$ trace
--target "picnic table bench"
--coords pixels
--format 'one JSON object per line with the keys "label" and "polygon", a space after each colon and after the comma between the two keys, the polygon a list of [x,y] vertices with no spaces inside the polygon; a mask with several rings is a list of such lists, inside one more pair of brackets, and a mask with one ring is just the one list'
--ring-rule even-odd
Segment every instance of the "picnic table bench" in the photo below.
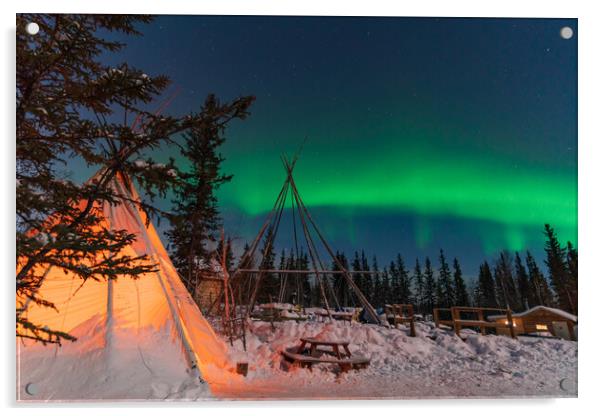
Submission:
{"label": "picnic table bench", "polygon": [[[349,347],[349,341],[332,341],[318,340],[314,338],[301,338],[301,343],[298,347],[294,347],[283,351],[282,353],[286,359],[296,365],[309,368],[314,364],[326,363],[329,364],[338,364],[342,372],[352,369],[359,369],[364,368],[371,362],[368,358],[360,356],[352,357]],[[329,347],[329,350],[318,347]]]}

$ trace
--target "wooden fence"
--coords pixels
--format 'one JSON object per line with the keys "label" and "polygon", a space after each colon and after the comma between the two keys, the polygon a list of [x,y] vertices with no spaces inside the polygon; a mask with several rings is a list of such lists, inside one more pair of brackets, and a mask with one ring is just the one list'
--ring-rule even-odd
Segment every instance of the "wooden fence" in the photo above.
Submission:
{"label": "wooden fence", "polygon": [[404,324],[409,324],[410,332],[411,337],[416,337],[414,312],[413,305],[409,304],[394,304],[392,305],[385,305],[385,314],[388,320],[391,317],[396,328],[399,323]]}
{"label": "wooden fence", "polygon": [[[511,309],[492,308],[480,307],[463,307],[455,306],[450,308],[434,308],[433,313],[436,327],[438,328],[442,325],[447,325],[454,329],[455,333],[459,336],[460,332],[463,327],[478,327],[482,336],[485,334],[485,328],[507,328],[512,338],[516,338],[516,334],[514,328],[515,325],[513,319]],[[501,312],[506,315],[506,322],[487,321],[485,318],[485,312]],[[441,311],[449,311],[452,320],[441,319]],[[476,315],[476,319],[462,319],[462,313]]]}

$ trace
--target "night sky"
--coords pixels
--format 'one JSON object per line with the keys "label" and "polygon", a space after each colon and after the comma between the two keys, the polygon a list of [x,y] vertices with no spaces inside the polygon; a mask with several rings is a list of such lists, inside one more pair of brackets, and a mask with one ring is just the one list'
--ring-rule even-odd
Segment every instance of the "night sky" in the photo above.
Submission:
{"label": "night sky", "polygon": [[[280,159],[282,153],[292,154],[307,139],[295,172],[299,190],[333,247],[351,254],[363,247],[369,256],[376,254],[381,265],[400,251],[411,268],[417,256],[435,258],[442,247],[450,259],[457,256],[468,276],[476,275],[480,261],[491,258],[500,250],[530,250],[542,261],[544,222],[555,226],[561,240],[577,243],[577,19],[480,19],[164,16],[141,28],[144,37],[123,39],[129,46],[108,62],[127,61],[150,74],[166,74],[174,81],[170,91],[182,90],[166,112],[181,115],[197,109],[209,92],[227,101],[241,95],[256,95],[249,119],[233,123],[227,132],[227,143],[223,146],[224,170],[235,178],[218,193],[227,234],[234,236],[239,247],[254,237],[279,191],[285,176]],[[291,247],[292,227],[283,223],[278,246]],[[153,156],[160,159],[178,155],[174,149],[164,149]],[[571,40],[560,37],[560,30],[567,25],[575,31]],[[169,201],[158,202],[164,209]]]}

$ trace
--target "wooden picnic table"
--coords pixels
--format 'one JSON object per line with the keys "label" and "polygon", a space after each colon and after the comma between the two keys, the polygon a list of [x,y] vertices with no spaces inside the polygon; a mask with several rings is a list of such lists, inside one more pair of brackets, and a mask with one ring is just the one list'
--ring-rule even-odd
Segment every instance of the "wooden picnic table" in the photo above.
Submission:
{"label": "wooden picnic table", "polygon": [[[306,345],[309,344],[309,355],[313,357],[316,353],[323,352],[330,353],[329,351],[325,351],[317,348],[320,346],[324,346],[332,348],[332,354],[336,356],[339,360],[345,358],[351,357],[351,353],[348,347],[350,341],[330,341],[320,340],[313,338],[301,338],[301,343],[297,350],[297,354],[303,354],[306,348]],[[343,351],[340,351],[342,347]]]}
{"label": "wooden picnic table", "polygon": [[[301,338],[301,344],[296,348],[289,349],[282,352],[286,359],[301,366],[310,368],[314,364],[326,363],[329,364],[338,364],[343,372],[347,371],[353,368],[357,369],[366,367],[370,363],[370,359],[360,356],[352,357],[349,348],[349,341],[337,341],[333,340],[329,341],[312,338]],[[329,347],[331,351],[326,350],[317,347]]]}

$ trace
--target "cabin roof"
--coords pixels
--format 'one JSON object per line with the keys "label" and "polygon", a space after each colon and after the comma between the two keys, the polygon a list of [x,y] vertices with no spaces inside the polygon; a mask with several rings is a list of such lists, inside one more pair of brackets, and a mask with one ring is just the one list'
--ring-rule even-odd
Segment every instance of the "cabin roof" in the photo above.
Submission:
{"label": "cabin roof", "polygon": [[[539,310],[543,310],[557,315],[577,323],[577,316],[556,308],[552,308],[539,305],[541,306],[536,306],[527,310],[523,312],[517,313],[512,313],[512,317],[521,317],[526,316],[534,312]],[[504,318],[507,316],[505,315],[491,315],[486,318],[490,320]]]}

